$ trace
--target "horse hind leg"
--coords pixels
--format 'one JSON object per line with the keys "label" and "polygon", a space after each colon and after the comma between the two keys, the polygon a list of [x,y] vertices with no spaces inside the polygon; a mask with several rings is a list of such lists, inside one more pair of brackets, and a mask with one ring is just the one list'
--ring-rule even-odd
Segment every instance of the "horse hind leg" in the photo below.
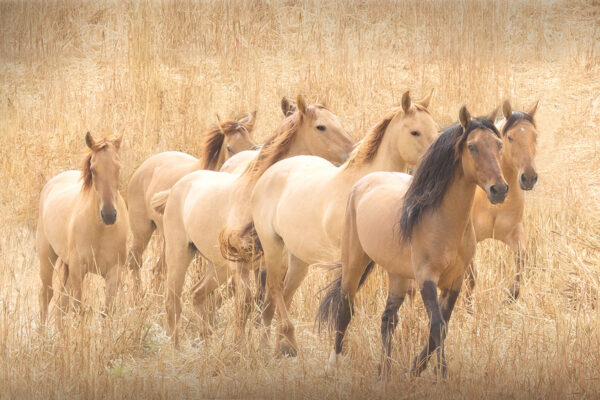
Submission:
{"label": "horse hind leg", "polygon": [[153,221],[149,219],[146,215],[136,215],[136,213],[130,211],[130,225],[133,236],[133,242],[128,254],[126,262],[127,270],[131,270],[134,277],[136,295],[141,289],[141,275],[140,271],[143,263],[142,257],[144,252],[148,245],[156,226]]}
{"label": "horse hind leg", "polygon": [[42,285],[40,289],[39,299],[40,305],[40,320],[41,326],[45,326],[48,319],[48,307],[54,294],[54,291],[52,287],[52,278],[54,274],[54,268],[61,264],[60,260],[53,250],[49,248],[45,251],[40,252],[40,277],[42,281]]}
{"label": "horse hind leg", "polygon": [[176,345],[178,344],[177,329],[177,323],[181,314],[181,295],[185,279],[187,269],[195,254],[195,250],[185,237],[181,237],[167,239],[166,252],[167,272],[166,295],[166,306],[168,329],[169,334]]}
{"label": "horse hind leg", "polygon": [[270,326],[274,308],[279,316],[281,325],[278,331],[278,335],[276,347],[279,354],[290,356],[297,356],[297,346],[295,338],[295,328],[289,316],[283,293],[283,286],[284,276],[286,272],[286,263],[284,259],[284,245],[280,238],[275,236],[270,237],[266,236],[262,241],[264,252],[264,257],[267,274],[267,303],[263,313],[263,322],[267,328]]}
{"label": "horse hind leg", "polygon": [[160,238],[158,248],[159,246],[159,257],[152,271],[152,275],[153,287],[155,291],[160,291],[162,285],[165,279],[166,271],[166,262],[165,249],[166,245],[162,231],[159,230],[159,234]]}
{"label": "horse hind leg", "polygon": [[389,291],[385,309],[382,315],[381,324],[382,351],[379,369],[379,377],[390,375],[391,363],[392,337],[398,323],[398,311],[405,299],[406,295],[410,293],[412,289],[412,281],[390,274],[389,277]]}
{"label": "horse hind leg", "polygon": [[41,326],[45,326],[48,314],[48,307],[54,293],[52,285],[52,280],[55,268],[58,264],[58,257],[45,238],[38,231],[37,243],[38,255],[40,262],[40,276],[42,283],[39,294],[40,314],[40,318]]}
{"label": "horse hind leg", "polygon": [[214,307],[210,298],[214,291],[226,281],[228,277],[228,268],[224,265],[218,265],[216,266],[211,262],[207,260],[206,269],[206,275],[191,290],[195,312],[201,319],[202,330],[203,334],[207,334],[210,331],[214,321],[214,315],[216,311],[216,304]]}

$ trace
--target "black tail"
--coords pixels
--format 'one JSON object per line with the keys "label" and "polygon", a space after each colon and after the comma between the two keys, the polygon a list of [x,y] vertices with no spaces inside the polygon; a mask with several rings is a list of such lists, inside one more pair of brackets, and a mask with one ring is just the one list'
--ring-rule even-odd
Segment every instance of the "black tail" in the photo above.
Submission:
{"label": "black tail", "polygon": [[[320,333],[322,325],[326,326],[329,330],[334,329],[339,330],[338,326],[342,320],[349,319],[347,313],[351,311],[350,306],[346,297],[341,288],[342,282],[342,273],[321,291],[326,290],[326,293],[319,306],[316,317]],[[360,289],[368,276],[373,271],[374,263],[372,260],[367,266],[363,274],[360,279],[358,287]],[[342,268],[340,263],[336,268]]]}

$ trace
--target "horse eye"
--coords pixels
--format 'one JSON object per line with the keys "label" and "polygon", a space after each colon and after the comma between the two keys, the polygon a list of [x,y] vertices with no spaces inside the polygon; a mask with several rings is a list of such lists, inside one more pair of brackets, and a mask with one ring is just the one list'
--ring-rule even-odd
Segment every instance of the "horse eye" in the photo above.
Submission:
{"label": "horse eye", "polygon": [[227,151],[231,154],[233,154],[233,151],[231,147],[230,146],[230,145],[225,146],[227,147]]}
{"label": "horse eye", "polygon": [[503,143],[500,141],[498,144],[498,148],[501,150],[503,147]]}
{"label": "horse eye", "polygon": [[473,154],[476,154],[477,153],[477,149],[475,145],[471,144],[469,144],[468,147],[469,152]]}
{"label": "horse eye", "polygon": [[323,125],[318,125],[316,128],[320,131],[325,131],[326,129],[327,128]]}
{"label": "horse eye", "polygon": [[92,168],[91,167],[90,171],[92,175],[96,175],[96,170]]}
{"label": "horse eye", "polygon": [[420,136],[420,132],[418,131],[412,131],[410,132],[412,136],[416,137]]}
{"label": "horse eye", "polygon": [[509,142],[513,142],[514,138],[512,136],[508,136],[508,140]]}

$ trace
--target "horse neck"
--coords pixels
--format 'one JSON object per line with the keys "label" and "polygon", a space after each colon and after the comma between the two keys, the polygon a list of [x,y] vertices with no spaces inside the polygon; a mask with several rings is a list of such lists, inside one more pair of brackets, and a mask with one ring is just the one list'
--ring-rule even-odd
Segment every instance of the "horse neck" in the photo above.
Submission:
{"label": "horse neck", "polygon": [[506,207],[506,205],[512,205],[523,208],[524,202],[524,194],[519,184],[518,179],[518,172],[515,166],[509,158],[505,155],[503,155],[501,161],[501,166],[504,177],[509,186],[509,191],[506,199],[504,203]]}
{"label": "horse neck", "polygon": [[214,163],[214,165],[211,165],[211,169],[215,171],[219,171],[225,162],[227,158],[227,145],[225,139],[221,145],[217,159]]}
{"label": "horse neck", "polygon": [[471,212],[477,186],[475,182],[461,174],[459,177],[458,173],[444,195],[441,205],[441,210],[447,217],[445,220],[449,222],[449,226],[445,229],[449,229],[453,235],[461,235],[453,237],[461,237],[471,217]]}
{"label": "horse neck", "polygon": [[[405,172],[408,165],[405,160],[401,157],[394,137],[386,132],[383,137],[376,154],[372,160],[365,162],[360,165],[354,165],[353,167],[344,169],[340,172],[346,174],[351,174],[359,179],[361,177],[373,172],[383,171],[398,172]],[[364,143],[360,145],[365,145]]]}
{"label": "horse neck", "polygon": [[197,170],[203,169],[211,170],[215,171],[219,171],[221,167],[222,167],[226,160],[226,154],[227,150],[225,141],[223,141],[219,151],[217,159],[213,161],[204,169],[204,162],[206,161],[202,158],[199,159],[196,164],[194,169]]}

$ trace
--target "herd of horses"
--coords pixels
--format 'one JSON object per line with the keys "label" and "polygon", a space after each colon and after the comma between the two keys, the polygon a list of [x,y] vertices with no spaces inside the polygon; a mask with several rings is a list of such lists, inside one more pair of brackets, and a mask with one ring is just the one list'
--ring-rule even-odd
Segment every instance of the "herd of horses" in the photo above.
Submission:
{"label": "herd of horses", "polygon": [[[56,326],[62,326],[62,313],[81,308],[82,284],[86,273],[97,273],[106,279],[106,313],[114,309],[115,296],[127,270],[132,271],[134,292],[140,293],[143,253],[156,229],[163,241],[153,275],[155,288],[165,287],[168,335],[177,343],[182,291],[188,266],[197,255],[205,261],[205,276],[192,287],[192,302],[202,330],[210,331],[215,310],[210,297],[215,290],[229,281],[236,298],[236,320],[242,329],[254,305],[260,307],[266,340],[276,310],[280,321],[276,337],[276,353],[293,356],[299,351],[288,309],[310,266],[337,265],[338,276],[327,288],[317,313],[317,321],[335,330],[335,344],[328,367],[338,367],[343,340],[352,316],[355,296],[376,263],[388,271],[389,291],[381,323],[382,353],[379,373],[388,373],[392,334],[398,322],[398,311],[406,296],[419,289],[430,321],[429,339],[411,367],[415,376],[424,370],[432,354],[437,351],[439,373],[446,377],[444,345],[448,323],[465,279],[468,297],[476,280],[473,258],[477,242],[490,237],[504,242],[516,253],[516,278],[509,295],[517,299],[525,257],[525,233],[523,227],[524,195],[537,181],[535,162],[537,132],[534,118],[539,101],[526,112],[514,111],[508,101],[500,107],[485,117],[472,117],[464,105],[459,111],[459,121],[440,132],[429,111],[433,91],[421,101],[412,101],[409,92],[403,94],[400,106],[390,111],[356,144],[343,127],[339,117],[320,104],[307,105],[300,95],[295,103],[282,99],[283,121],[263,145],[257,145],[251,137],[257,114],[219,122],[204,134],[201,159],[179,152],[163,152],[150,157],[134,172],[127,190],[127,204],[118,191],[121,138],[84,136],[89,150],[80,169],[64,172],[50,179],[41,192],[36,240],[42,284],[39,295],[41,324],[45,326],[53,293],[53,273],[57,270],[61,284]],[[134,237],[128,253],[126,244],[130,231]],[[406,173],[408,167],[415,168],[412,176]],[[255,291],[251,283],[251,275],[255,275]]]}

